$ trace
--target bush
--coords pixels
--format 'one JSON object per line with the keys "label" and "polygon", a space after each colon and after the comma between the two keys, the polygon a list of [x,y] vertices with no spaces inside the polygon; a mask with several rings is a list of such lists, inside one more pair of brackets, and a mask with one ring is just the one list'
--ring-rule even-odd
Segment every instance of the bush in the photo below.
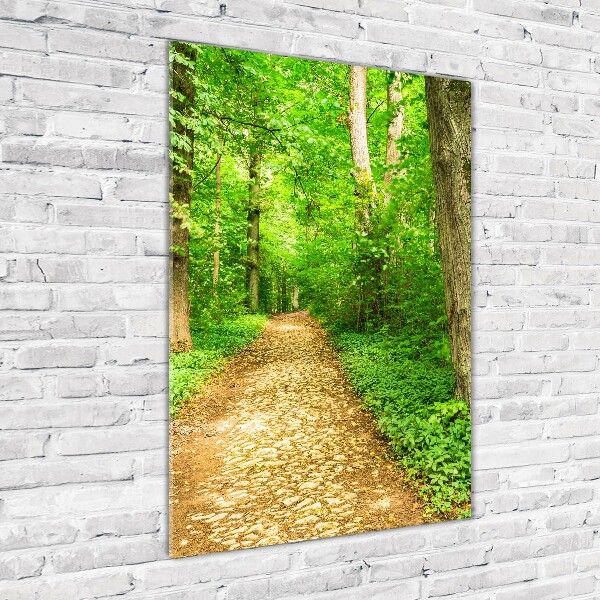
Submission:
{"label": "bush", "polygon": [[255,339],[261,332],[267,320],[267,316],[259,315],[244,315],[226,319],[218,323],[211,323],[203,325],[192,325],[192,337],[194,344],[194,350],[184,353],[171,354],[169,366],[169,407],[171,416],[175,417],[178,411],[189,398],[200,391],[202,386],[212,374],[219,372],[223,367],[227,358],[236,353]]}
{"label": "bush", "polygon": [[340,357],[355,390],[363,399],[365,405],[376,417],[381,430],[389,440],[394,453],[410,480],[414,482],[422,496],[428,501],[427,514],[463,517],[470,515],[470,438],[471,424],[468,404],[461,400],[451,398],[454,385],[451,366],[441,358],[445,353],[442,342],[392,336],[384,330],[375,334],[353,333],[338,333],[334,339],[341,352]]}

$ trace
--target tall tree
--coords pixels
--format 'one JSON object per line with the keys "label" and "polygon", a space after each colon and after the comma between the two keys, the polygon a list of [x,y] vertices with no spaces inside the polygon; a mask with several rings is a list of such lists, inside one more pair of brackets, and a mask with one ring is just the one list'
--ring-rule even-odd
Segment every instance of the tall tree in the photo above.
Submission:
{"label": "tall tree", "polygon": [[192,196],[194,137],[191,120],[195,94],[195,89],[193,75],[194,47],[184,43],[174,43],[171,66],[172,88],[172,105],[171,109],[172,127],[172,164],[171,182],[172,190],[170,212],[170,230],[171,236],[170,259],[170,297],[169,324],[170,348],[172,352],[181,352],[191,350],[193,346],[190,329],[190,306],[188,286],[189,280],[189,214]]}
{"label": "tall tree", "polygon": [[248,194],[248,205],[247,218],[248,222],[247,235],[247,255],[246,259],[247,287],[247,301],[250,312],[254,313],[258,312],[259,304],[259,266],[260,238],[260,155],[257,149],[253,148],[250,151],[248,175],[249,175]]}
{"label": "tall tree", "polygon": [[371,219],[376,197],[376,189],[371,168],[368,142],[367,119],[366,111],[367,105],[367,68],[360,66],[350,66],[350,89],[348,115],[348,122],[350,135],[351,153],[354,166],[351,172],[355,180],[355,193],[357,200],[357,216],[362,232],[369,232],[371,228]]}
{"label": "tall tree", "polygon": [[221,178],[221,163],[222,155],[218,154],[215,170],[215,224],[214,228],[216,248],[213,255],[213,286],[215,293],[219,281],[220,259],[220,230],[221,196],[221,189],[222,185]]}
{"label": "tall tree", "polygon": [[435,217],[441,258],[452,361],[456,380],[455,396],[470,402],[471,394],[471,322],[470,315],[471,281],[470,243],[471,185],[470,86],[469,82],[427,77],[425,83],[431,154],[435,188]]}
{"label": "tall tree", "polygon": [[[400,158],[400,153],[397,143],[402,134],[404,115],[404,108],[401,103],[402,101],[402,75],[399,71],[391,74],[391,81],[388,82],[387,89],[387,109],[389,116],[386,141],[386,154],[385,163],[387,168],[384,174],[384,182],[388,189],[393,180],[395,173],[394,167],[398,162]],[[386,198],[389,202],[389,192],[386,192]]]}

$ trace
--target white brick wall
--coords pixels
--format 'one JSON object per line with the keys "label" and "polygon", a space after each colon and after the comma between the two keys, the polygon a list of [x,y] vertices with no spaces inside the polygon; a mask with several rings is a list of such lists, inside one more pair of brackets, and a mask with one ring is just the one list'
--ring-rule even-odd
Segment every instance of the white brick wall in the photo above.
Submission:
{"label": "white brick wall", "polygon": [[[0,600],[119,598],[181,600],[344,600],[452,598],[477,600],[600,599],[600,410],[600,207],[600,61],[600,0],[0,0],[0,251],[0,428]],[[167,560],[166,368],[167,136],[166,49],[169,38],[473,79],[474,161],[473,195],[474,325],[473,520],[171,561]]]}

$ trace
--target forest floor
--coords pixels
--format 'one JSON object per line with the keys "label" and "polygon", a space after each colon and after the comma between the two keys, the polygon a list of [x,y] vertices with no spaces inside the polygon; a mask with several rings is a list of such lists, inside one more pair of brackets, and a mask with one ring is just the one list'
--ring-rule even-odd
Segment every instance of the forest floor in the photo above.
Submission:
{"label": "forest floor", "polygon": [[333,348],[328,344],[326,333],[305,311],[272,317],[260,337],[227,364],[201,394],[188,402],[171,423],[170,556],[184,556],[399,527],[423,523],[423,502],[404,480],[372,416],[360,407],[360,400],[352,391]]}

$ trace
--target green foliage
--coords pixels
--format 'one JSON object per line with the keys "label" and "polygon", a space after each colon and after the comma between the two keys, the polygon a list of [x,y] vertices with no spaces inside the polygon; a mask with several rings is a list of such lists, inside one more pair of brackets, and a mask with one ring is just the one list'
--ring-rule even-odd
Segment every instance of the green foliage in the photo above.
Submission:
{"label": "green foliage", "polygon": [[[434,217],[434,196],[423,76],[402,74],[402,102],[387,106],[387,87],[394,74],[374,69],[368,70],[367,89],[368,143],[376,195],[369,190],[370,227],[364,227],[360,215],[366,205],[352,175],[353,165],[348,127],[349,66],[197,45],[188,59],[171,44],[171,61],[188,65],[193,72],[196,101],[183,112],[171,109],[170,120],[194,132],[193,194],[190,210],[172,205],[172,211],[190,231],[190,297],[193,322],[209,324],[193,332],[195,351],[172,357],[171,390],[172,414],[227,357],[254,337],[265,318],[245,316],[247,227],[250,156],[260,154],[260,265],[259,306],[265,314],[290,310],[292,289],[299,289],[300,308],[309,310],[333,332],[352,383],[376,417],[408,475],[419,484],[421,493],[430,500],[430,511],[464,515],[469,498],[470,423],[468,406],[452,398],[453,386],[440,259]],[[397,143],[400,157],[396,165],[386,163],[387,130],[391,117],[403,110],[403,132]],[[189,137],[171,133],[173,171],[186,173],[187,166],[178,154],[189,147]],[[219,155],[221,184],[219,219],[220,232],[216,233],[216,165]],[[220,258],[218,285],[214,286],[212,267],[216,249]],[[390,185],[385,182],[388,173],[395,174]]]}
{"label": "green foliage", "polygon": [[260,334],[268,318],[262,315],[244,315],[234,318],[226,319],[219,323],[210,323],[204,326],[196,325],[192,330],[192,336],[194,344],[194,350],[186,353],[171,354],[169,362],[169,404],[171,416],[176,416],[177,412],[190,397],[198,393],[202,386],[210,376],[221,370],[227,358],[234,354],[251,342]]}
{"label": "green foliage", "polygon": [[334,338],[341,351],[341,359],[354,387],[364,400],[365,406],[375,414],[382,432],[386,435],[399,462],[404,468],[408,477],[417,485],[420,494],[428,500],[428,513],[465,517],[470,515],[470,439],[471,425],[468,405],[464,401],[451,398],[454,384],[451,367],[440,358],[438,340],[428,340],[423,338],[394,336],[384,330],[374,334],[338,333]]}

